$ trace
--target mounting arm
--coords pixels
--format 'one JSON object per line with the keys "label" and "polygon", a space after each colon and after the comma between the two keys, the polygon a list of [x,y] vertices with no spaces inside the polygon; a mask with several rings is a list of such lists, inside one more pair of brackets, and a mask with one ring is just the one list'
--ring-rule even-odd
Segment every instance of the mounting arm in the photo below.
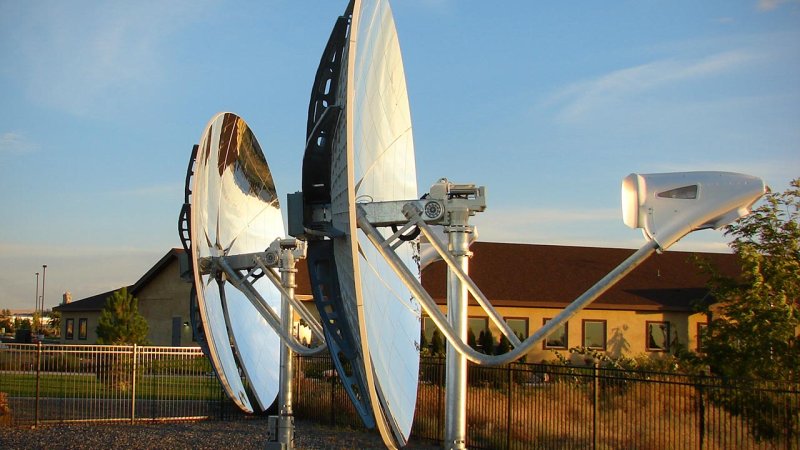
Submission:
{"label": "mounting arm", "polygon": [[[393,242],[389,239],[384,239],[380,232],[366,220],[363,210],[359,207],[358,224],[370,241],[386,260],[394,271],[419,300],[423,308],[443,334],[454,347],[471,361],[480,365],[501,365],[515,361],[533,349],[535,345],[585,307],[604,293],[617,282],[622,279],[656,251],[657,245],[652,242],[646,244],[569,305],[565,309],[532,335],[523,341],[511,351],[502,355],[486,355],[475,350],[458,338],[455,332],[433,299],[402,261],[390,248]],[[439,239],[430,231],[427,224],[421,221],[420,230],[431,241]]]}
{"label": "mounting arm", "polygon": [[[327,349],[323,332],[320,324],[302,303],[289,293],[283,285],[279,276],[275,273],[274,268],[279,267],[283,270],[290,270],[294,267],[282,267],[287,260],[292,263],[305,256],[305,242],[290,239],[276,239],[265,252],[208,258],[200,261],[201,270],[211,270],[212,266],[223,270],[227,280],[243,293],[269,325],[294,352],[304,356],[319,354]],[[256,278],[255,273],[258,269],[262,271],[281,293],[309,326],[313,335],[321,342],[318,346],[311,348],[304,346],[293,336],[285,331],[282,326],[280,317],[253,286],[251,280]],[[240,270],[248,270],[247,274],[243,276]],[[288,251],[292,255],[285,255]]]}

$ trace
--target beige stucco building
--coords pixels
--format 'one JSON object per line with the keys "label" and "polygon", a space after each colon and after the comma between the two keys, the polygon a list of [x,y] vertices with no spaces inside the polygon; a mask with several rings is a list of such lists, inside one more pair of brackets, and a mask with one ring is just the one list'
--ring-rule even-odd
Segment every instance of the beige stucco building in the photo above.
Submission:
{"label": "beige stucco building", "polygon": [[[691,259],[696,256],[706,258],[726,274],[733,275],[739,272],[736,257],[730,254],[667,252],[652,257],[592,304],[568,321],[567,326],[553,334],[527,355],[529,363],[555,359],[554,351],[571,358],[569,348],[586,347],[605,352],[610,356],[647,354],[656,357],[672,352],[678,345],[696,351],[698,331],[707,321],[705,316],[694,312],[694,304],[707,296],[706,278]],[[518,334],[526,338],[631,254],[634,250],[624,249],[476,242],[471,248],[470,274],[487,297]],[[153,345],[174,346],[194,346],[189,317],[190,285],[180,279],[182,249],[172,249],[128,289],[139,301],[139,310],[151,326],[148,338]],[[106,299],[113,292],[107,292],[57,307],[62,313],[62,342],[70,344],[92,344],[96,342],[97,321]],[[423,285],[445,312],[446,308],[445,264],[440,261],[427,266],[422,273]],[[470,326],[476,338],[483,330],[489,330],[498,341],[500,333],[473,299],[469,308]],[[299,265],[297,293],[315,313],[305,263]],[[430,319],[423,314],[422,327],[428,343],[432,340],[434,328]]]}
{"label": "beige stucco building", "polygon": [[[695,351],[698,346],[698,332],[707,322],[706,315],[694,313],[696,304],[707,300],[707,276],[700,271],[693,259],[697,257],[707,259],[726,275],[735,276],[738,272],[737,257],[732,254],[675,252],[667,252],[653,256],[573,318],[528,354],[527,362],[556,359],[556,352],[567,358],[580,359],[570,353],[569,348],[582,347],[601,351],[613,357],[645,354],[656,357],[672,352],[680,346]],[[470,274],[481,290],[517,333],[527,338],[635,251],[626,249],[476,242],[471,248]],[[445,264],[437,261],[422,272],[423,284],[444,311],[446,303]],[[497,340],[501,334],[475,301],[471,300],[469,310],[470,328],[475,336],[488,329]],[[423,328],[429,343],[435,329],[430,319],[423,317]]]}
{"label": "beige stucco building", "polygon": [[[128,287],[128,292],[138,299],[138,309],[148,322],[149,328],[148,339],[153,346],[196,346],[189,324],[189,298],[191,285],[180,280],[180,255],[184,251],[180,249],[172,249],[134,284]],[[113,290],[77,301],[61,305],[53,309],[62,312],[61,342],[67,344],[95,344],[97,340],[96,329],[101,311]]]}

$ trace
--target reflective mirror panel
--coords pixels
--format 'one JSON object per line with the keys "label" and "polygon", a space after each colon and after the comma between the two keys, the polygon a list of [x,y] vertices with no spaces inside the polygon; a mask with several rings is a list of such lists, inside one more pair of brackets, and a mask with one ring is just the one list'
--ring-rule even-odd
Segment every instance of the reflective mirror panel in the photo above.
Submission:
{"label": "reflective mirror panel", "polygon": [[[355,1],[347,61],[346,120],[338,135],[346,134],[346,140],[339,139],[333,150],[332,165],[332,205],[335,228],[345,231],[349,238],[336,246],[336,258],[342,292],[357,316],[364,354],[370,355],[370,361],[366,361],[367,376],[375,388],[373,405],[378,404],[397,441],[403,445],[409,436],[415,408],[419,365],[420,305],[355,225],[355,203],[417,198],[416,173],[410,112],[400,49],[391,10],[387,1]],[[419,273],[411,245],[403,245],[397,251],[414,273]]]}
{"label": "reflective mirror panel", "polygon": [[[231,113],[219,113],[209,122],[202,136],[196,161],[191,213],[191,236],[198,301],[203,327],[209,346],[210,358],[227,392],[243,410],[252,411],[240,374],[240,368],[249,381],[250,387],[261,409],[267,409],[276,397],[278,390],[280,339],[246,297],[219,273],[200,274],[198,260],[204,258],[264,251],[275,238],[284,237],[283,222],[272,176],[262,151],[254,135],[243,119]],[[253,285],[276,312],[280,312],[280,292],[265,279],[259,279]]]}

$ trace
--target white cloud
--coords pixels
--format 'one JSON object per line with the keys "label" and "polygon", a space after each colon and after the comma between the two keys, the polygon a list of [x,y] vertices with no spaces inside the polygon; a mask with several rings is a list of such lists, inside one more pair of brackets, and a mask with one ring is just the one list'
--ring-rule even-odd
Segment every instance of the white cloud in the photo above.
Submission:
{"label": "white cloud", "polygon": [[38,149],[37,145],[29,140],[22,134],[15,132],[6,132],[0,135],[0,155],[9,154],[17,155],[30,153]]}
{"label": "white cloud", "polygon": [[783,4],[790,3],[800,3],[800,0],[758,0],[757,7],[760,11],[769,11],[774,10]]}
{"label": "white cloud", "polygon": [[[507,242],[518,243],[636,249],[646,243],[641,230],[628,228],[622,223],[621,210],[616,208],[604,209],[561,210],[549,209],[520,208],[494,208],[485,213],[476,215],[472,222],[478,229],[478,240],[485,242]],[[729,252],[728,240],[720,230],[704,230],[686,236],[669,249],[674,251]]]}
{"label": "white cloud", "polygon": [[486,213],[477,215],[472,222],[477,226],[480,241],[586,245],[589,241],[606,239],[597,228],[613,227],[621,224],[620,211],[613,209],[594,209],[566,210],[527,208],[493,208]]}
{"label": "white cloud", "polygon": [[545,105],[554,105],[558,107],[557,119],[564,121],[574,121],[586,115],[603,111],[605,107],[614,102],[628,99],[632,96],[674,84],[708,77],[732,70],[753,60],[755,56],[743,51],[729,51],[708,56],[698,60],[689,60],[667,59],[618,70],[591,80],[574,83],[558,91],[545,101]]}

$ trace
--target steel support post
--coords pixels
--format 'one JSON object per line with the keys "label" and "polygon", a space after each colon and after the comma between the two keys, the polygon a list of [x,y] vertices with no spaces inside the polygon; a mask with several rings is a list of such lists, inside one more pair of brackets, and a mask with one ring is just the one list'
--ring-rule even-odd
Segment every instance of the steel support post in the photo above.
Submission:
{"label": "steel support post", "polygon": [[[289,450],[294,448],[294,439],[295,431],[294,427],[292,382],[293,376],[293,352],[288,345],[281,345],[280,358],[280,391],[279,395],[280,413],[278,427],[278,439],[283,449]],[[290,304],[289,297],[293,298],[296,286],[296,260],[292,251],[285,250],[280,253],[282,259],[280,268],[282,284],[287,294],[281,296],[281,324],[284,331],[287,335],[292,336],[293,309]]]}
{"label": "steel support post", "polygon": [[[445,449],[449,450],[466,449],[466,411],[467,379],[467,358],[448,340],[446,348],[445,435]],[[468,295],[467,286],[448,268],[447,283],[447,301],[448,321],[463,343],[467,341],[468,314]],[[445,230],[449,237],[449,249],[459,267],[464,273],[468,273],[469,259],[471,255],[469,251],[469,236],[473,231],[473,227],[468,225],[469,210],[460,208],[451,211],[451,223]]]}

